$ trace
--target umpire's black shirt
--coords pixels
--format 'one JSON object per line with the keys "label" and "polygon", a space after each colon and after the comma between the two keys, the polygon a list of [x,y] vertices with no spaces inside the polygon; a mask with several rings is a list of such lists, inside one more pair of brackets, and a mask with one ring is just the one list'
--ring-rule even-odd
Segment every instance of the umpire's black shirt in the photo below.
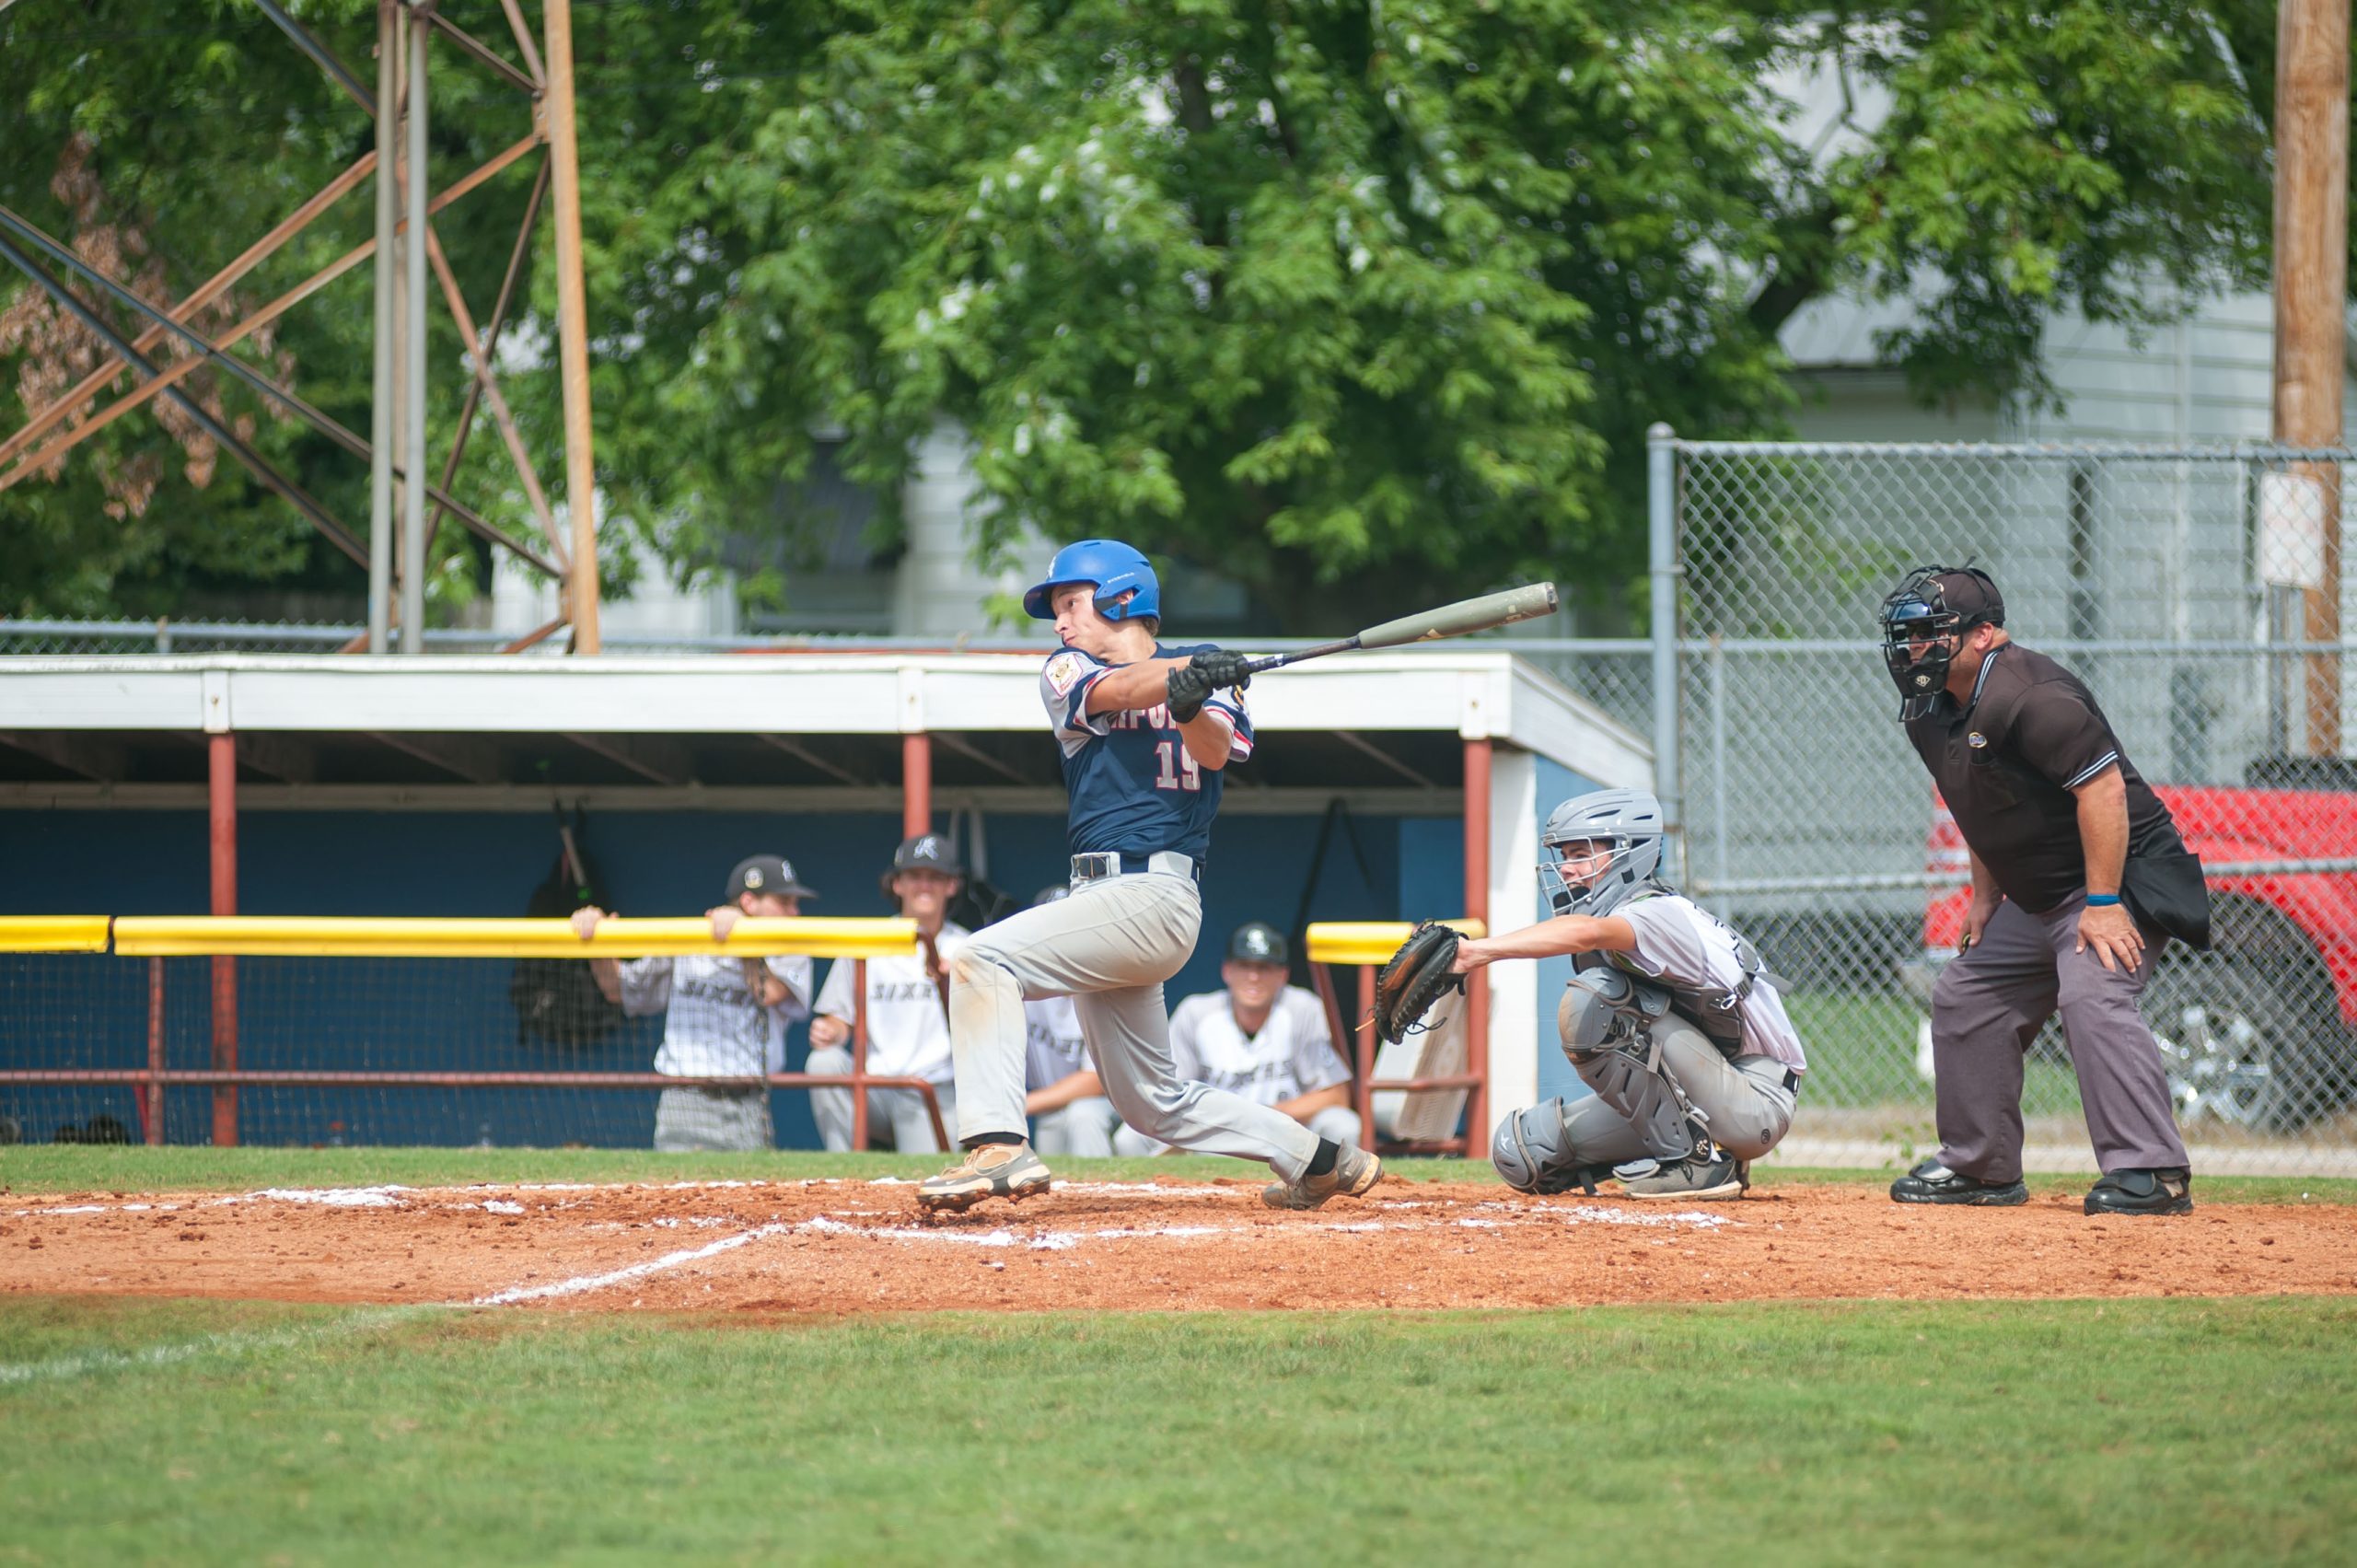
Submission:
{"label": "umpire's black shirt", "polygon": [[2131,856],[2181,849],[2172,819],[2125,754],[2092,694],[2078,679],[2049,657],[2009,642],[1991,651],[1980,670],[1969,700],[1961,704],[1945,691],[1932,714],[1906,723],[1909,738],[1924,760],[1965,840],[2008,899],[2033,914],[2051,911],[2084,889],[2086,878],[2073,790],[2117,764],[2125,781]]}

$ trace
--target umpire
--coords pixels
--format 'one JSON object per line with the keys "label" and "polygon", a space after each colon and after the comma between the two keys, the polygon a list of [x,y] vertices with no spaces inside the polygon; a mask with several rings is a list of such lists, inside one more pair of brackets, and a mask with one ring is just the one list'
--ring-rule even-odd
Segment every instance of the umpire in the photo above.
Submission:
{"label": "umpire", "polygon": [[2026,1202],[2022,1175],[2024,1063],[2027,1049],[2049,1017],[2061,1014],[2101,1177],[2084,1200],[2086,1214],[2180,1214],[2191,1210],[2190,1175],[2158,1048],[2136,1004],[2168,933],[2207,945],[2207,906],[2197,863],[2186,854],[2168,812],[2138,774],[2085,685],[2052,659],[2010,641],[1997,586],[1977,567],[1919,569],[1883,603],[1885,660],[1904,698],[1900,716],[1970,851],[1971,895],[1958,955],[1942,970],[1932,996],[1939,1151],[1891,1186],[1898,1202],[2008,1205]]}

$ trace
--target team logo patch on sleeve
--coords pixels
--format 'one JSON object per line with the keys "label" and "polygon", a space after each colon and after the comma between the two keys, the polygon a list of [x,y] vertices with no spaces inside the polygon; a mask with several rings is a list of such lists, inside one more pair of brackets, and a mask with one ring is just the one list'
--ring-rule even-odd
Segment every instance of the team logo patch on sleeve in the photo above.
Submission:
{"label": "team logo patch on sleeve", "polygon": [[1086,661],[1077,654],[1066,650],[1053,656],[1045,667],[1044,678],[1051,691],[1058,696],[1065,696],[1086,672]]}

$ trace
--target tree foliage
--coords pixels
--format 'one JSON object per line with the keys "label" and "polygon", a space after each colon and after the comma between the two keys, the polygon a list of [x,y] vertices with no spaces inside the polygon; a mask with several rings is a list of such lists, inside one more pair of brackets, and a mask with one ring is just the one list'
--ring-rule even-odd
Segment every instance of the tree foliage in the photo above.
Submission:
{"label": "tree foliage", "polygon": [[[581,2],[575,6],[601,481],[624,518],[686,566],[756,519],[822,427],[842,431],[849,471],[890,498],[935,421],[955,420],[973,439],[986,551],[1006,549],[1029,524],[1056,538],[1111,533],[1237,578],[1291,629],[1318,632],[1508,578],[1547,575],[1610,598],[1642,556],[1642,431],[1656,419],[1714,436],[1773,432],[1790,405],[1777,331],[1827,292],[1908,296],[1917,308],[1886,346],[1923,395],[2037,396],[2039,323],[2057,308],[2144,327],[2201,292],[2261,277],[2269,226],[2272,8],[2117,0],[1806,6],[1758,0],[753,0]],[[29,0],[0,15],[0,91],[36,103],[29,157],[0,176],[12,207],[78,130],[122,180],[108,189],[172,253],[175,285],[224,253],[203,224],[251,233],[366,145],[366,122],[234,0],[196,0],[236,41],[131,40],[33,64],[17,43],[67,15],[87,30],[149,10],[108,0]],[[64,484],[0,492],[0,529],[83,530],[110,470],[170,439],[145,420]],[[280,338],[306,377],[366,399],[366,284],[332,317]],[[242,508],[294,539],[278,504],[222,480],[164,473],[147,513],[203,534]],[[437,157],[480,157],[505,138],[490,87],[437,110]],[[356,62],[366,61],[366,0],[317,0],[303,10]],[[1830,134],[1805,145],[1792,99],[1805,79],[1851,105]],[[545,376],[510,391],[554,471],[554,384]],[[41,574],[0,577],[0,598],[24,607],[70,597]],[[479,280],[496,278],[498,237],[445,233]],[[481,37],[502,36],[494,0],[443,7]],[[487,458],[471,472],[516,518],[514,486]],[[554,295],[543,264],[531,296],[542,336]],[[317,445],[267,420],[264,436],[298,454]],[[295,104],[279,128],[257,127],[262,102]]]}

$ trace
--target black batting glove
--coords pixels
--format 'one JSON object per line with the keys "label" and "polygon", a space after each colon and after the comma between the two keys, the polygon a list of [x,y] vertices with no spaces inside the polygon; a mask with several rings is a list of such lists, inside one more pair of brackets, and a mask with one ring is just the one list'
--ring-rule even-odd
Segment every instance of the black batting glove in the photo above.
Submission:
{"label": "black batting glove", "polygon": [[1187,665],[1170,672],[1166,682],[1166,699],[1173,719],[1183,724],[1198,717],[1209,695],[1217,689],[1232,687],[1239,691],[1250,684],[1249,660],[1243,655],[1223,649],[1192,654]]}

